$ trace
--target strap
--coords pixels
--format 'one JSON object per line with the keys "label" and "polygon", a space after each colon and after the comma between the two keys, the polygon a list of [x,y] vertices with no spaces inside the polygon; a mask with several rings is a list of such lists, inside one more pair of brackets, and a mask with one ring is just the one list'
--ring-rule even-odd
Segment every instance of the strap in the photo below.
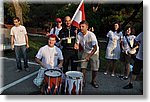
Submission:
{"label": "strap", "polygon": [[53,33],[54,35],[56,30],[54,26]]}
{"label": "strap", "polygon": [[125,37],[130,48],[132,49],[133,47],[132,48],[128,40],[126,34]]}

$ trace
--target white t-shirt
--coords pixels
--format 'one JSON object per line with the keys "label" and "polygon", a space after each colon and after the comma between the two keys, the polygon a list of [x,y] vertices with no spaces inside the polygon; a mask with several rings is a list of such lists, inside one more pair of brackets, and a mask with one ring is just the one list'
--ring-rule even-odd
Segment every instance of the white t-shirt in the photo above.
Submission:
{"label": "white t-shirt", "polygon": [[54,33],[54,28],[51,29],[50,34],[54,34],[58,36],[59,35],[59,31],[63,28],[61,27],[59,28],[55,27],[55,31]]}
{"label": "white t-shirt", "polygon": [[105,58],[110,59],[119,59],[120,57],[120,51],[121,53],[120,46],[120,39],[124,38],[123,37],[123,36],[122,32],[116,33],[118,32],[114,32],[110,30],[107,34],[107,36],[109,39],[108,46],[107,44],[106,54]]}
{"label": "white t-shirt", "polygon": [[143,60],[143,32],[142,32],[134,39],[139,42],[140,42],[139,50],[136,56],[137,59]]}
{"label": "white t-shirt", "polygon": [[[129,35],[129,37],[128,35],[126,40],[126,37],[124,35],[123,39],[124,51],[130,51],[131,49],[129,45],[128,44],[128,43],[129,42],[131,46],[132,47],[133,47],[134,41],[134,39],[137,37],[133,35]],[[127,43],[127,39],[128,39],[128,42]]]}
{"label": "white t-shirt", "polygon": [[97,47],[97,52],[96,50],[95,54],[99,52],[99,48],[97,39],[94,33],[90,31],[87,31],[87,34],[84,35],[80,32],[78,33],[77,40],[78,45],[80,43],[84,50],[84,52],[89,53],[91,53],[92,49],[93,51],[93,46],[96,45]]}
{"label": "white t-shirt", "polygon": [[63,56],[61,50],[57,47],[56,46],[52,47],[52,48],[47,45],[46,45],[42,47],[41,47],[38,52],[36,56],[36,58],[41,59],[42,59],[42,61],[46,66],[47,69],[56,68],[58,64],[58,60],[63,60]]}
{"label": "white t-shirt", "polygon": [[19,46],[26,45],[26,40],[25,36],[27,33],[26,28],[24,26],[20,25],[18,27],[14,26],[11,28],[10,35],[14,35],[14,45]]}

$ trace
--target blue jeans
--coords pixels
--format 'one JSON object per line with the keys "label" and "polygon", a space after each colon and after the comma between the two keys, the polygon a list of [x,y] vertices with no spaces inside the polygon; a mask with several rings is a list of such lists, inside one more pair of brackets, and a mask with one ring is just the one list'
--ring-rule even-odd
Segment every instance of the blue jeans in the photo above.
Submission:
{"label": "blue jeans", "polygon": [[17,65],[17,69],[21,69],[20,70],[22,69],[21,60],[22,54],[23,56],[24,64],[24,68],[28,68],[28,63],[27,52],[26,45],[21,45],[23,46],[14,46],[16,58]]}

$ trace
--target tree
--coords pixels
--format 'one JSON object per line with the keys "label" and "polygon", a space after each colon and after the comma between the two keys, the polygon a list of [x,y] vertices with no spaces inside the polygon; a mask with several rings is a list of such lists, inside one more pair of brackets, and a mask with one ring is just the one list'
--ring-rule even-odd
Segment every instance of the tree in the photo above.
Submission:
{"label": "tree", "polygon": [[[14,16],[19,16],[17,12],[16,14],[16,10],[18,10],[16,7],[18,7],[19,4],[20,7],[19,8],[23,9],[22,10],[21,13],[22,11],[22,20],[23,24],[30,21],[29,17],[28,16],[30,10],[30,6],[27,2],[23,2],[16,0],[18,1],[17,4],[18,2],[17,6],[16,6],[16,2],[14,6],[14,2],[5,2],[4,0],[4,23],[12,24],[13,22],[12,23],[12,18],[16,17]],[[21,19],[20,16],[19,18]]]}
{"label": "tree", "polygon": [[20,21],[23,26],[23,20],[22,13],[22,9],[19,3],[19,0],[12,0],[13,2],[13,3],[15,10],[16,16],[20,18]]}

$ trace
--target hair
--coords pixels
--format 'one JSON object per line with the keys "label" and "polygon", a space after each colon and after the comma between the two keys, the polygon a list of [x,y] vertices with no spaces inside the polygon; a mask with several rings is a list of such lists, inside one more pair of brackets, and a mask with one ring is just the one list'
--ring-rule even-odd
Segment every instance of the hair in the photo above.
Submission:
{"label": "hair", "polygon": [[112,27],[112,31],[115,31],[115,29],[114,25],[117,24],[119,25],[119,27],[117,31],[118,34],[121,30],[121,27],[120,22],[117,21],[113,23]]}
{"label": "hair", "polygon": [[18,17],[14,17],[13,20],[17,20],[20,21],[20,18]]}
{"label": "hair", "polygon": [[131,35],[134,35],[135,34],[135,30],[134,27],[130,26],[128,26],[126,27],[124,32],[126,32],[130,27],[131,29]]}
{"label": "hair", "polygon": [[80,26],[82,24],[87,24],[85,25],[89,26],[88,22],[85,20],[83,20],[80,22]]}
{"label": "hair", "polygon": [[51,34],[47,37],[50,38],[55,38],[56,39],[57,38],[55,34]]}

